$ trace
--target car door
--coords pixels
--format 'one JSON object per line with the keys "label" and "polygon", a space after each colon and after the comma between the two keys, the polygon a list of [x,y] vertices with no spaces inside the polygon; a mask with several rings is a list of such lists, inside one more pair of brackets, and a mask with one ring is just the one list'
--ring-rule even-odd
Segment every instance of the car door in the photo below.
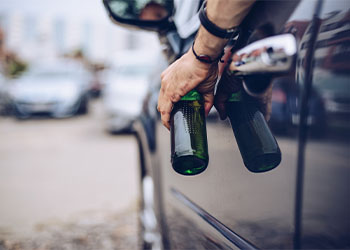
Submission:
{"label": "car door", "polygon": [[[206,171],[199,175],[190,177],[177,174],[172,169],[170,162],[170,134],[159,121],[156,129],[157,163],[161,179],[162,199],[170,247],[176,249],[230,248],[234,247],[245,248],[290,248],[300,245],[300,239],[303,239],[302,228],[308,229],[306,234],[317,225],[310,225],[309,215],[315,213],[323,217],[332,207],[336,207],[332,214],[338,214],[337,219],[346,218],[344,212],[350,206],[345,202],[348,189],[346,183],[349,172],[344,168],[347,162],[344,151],[340,157],[331,144],[327,144],[329,148],[318,140],[313,150],[306,147],[306,138],[308,130],[316,129],[321,124],[308,123],[308,115],[314,115],[313,111],[308,113],[310,96],[305,89],[302,81],[309,80],[313,71],[310,63],[314,54],[315,35],[320,25],[318,15],[322,1],[267,1],[267,3],[258,3],[246,21],[253,34],[265,32],[272,33],[288,32],[294,34],[298,43],[299,52],[296,69],[288,75],[275,80],[290,85],[299,91],[295,101],[297,108],[290,115],[290,124],[293,133],[280,136],[275,134],[282,153],[282,163],[275,169],[265,173],[252,173],[245,168],[229,122],[216,119],[207,119],[207,130],[209,149],[209,165]],[[321,214],[317,212],[317,207],[323,194],[320,175],[327,174],[317,170],[311,174],[313,168],[318,168],[323,158],[319,158],[317,152],[323,147],[336,158],[339,166],[333,176],[343,178],[339,184],[336,179],[326,178],[335,187],[327,190],[331,204],[323,200],[324,206]],[[323,161],[324,169],[332,171],[332,160],[324,155],[328,159],[328,164]],[[336,229],[346,230],[346,221]],[[302,197],[304,180],[306,196]],[[338,197],[330,197],[334,191]],[[341,199],[346,208],[341,208]],[[330,224],[324,223],[324,229]],[[307,201],[312,196],[318,197]],[[316,217],[311,222],[318,221]],[[305,156],[305,170],[303,156]],[[342,192],[337,193],[339,187]],[[299,132],[302,124],[302,133]],[[304,169],[306,174],[303,180]],[[304,206],[301,201],[306,201]],[[344,143],[342,150],[346,148]]]}
{"label": "car door", "polygon": [[[304,177],[303,197],[299,197],[301,222],[299,230],[300,246],[304,248],[340,248],[344,249],[350,247],[350,160],[349,156],[350,148],[350,81],[349,72],[350,58],[350,6],[347,0],[325,0],[319,12],[318,21],[318,31],[315,39],[312,74],[312,79],[309,87],[322,98],[325,117],[323,122],[317,122],[310,130],[311,134],[305,142],[304,158],[305,158],[304,166],[299,166],[299,172]],[[313,136],[313,130],[323,131],[319,136]],[[305,104],[311,109],[313,104],[309,102]]]}

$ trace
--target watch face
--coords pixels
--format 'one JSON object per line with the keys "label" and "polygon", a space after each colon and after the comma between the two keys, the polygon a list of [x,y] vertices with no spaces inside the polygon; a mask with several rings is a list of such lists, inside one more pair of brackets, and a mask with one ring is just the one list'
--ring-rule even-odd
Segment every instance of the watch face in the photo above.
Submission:
{"label": "watch face", "polygon": [[212,63],[212,61],[210,57],[211,56],[205,55],[199,55],[198,57],[198,61],[199,60],[206,63]]}

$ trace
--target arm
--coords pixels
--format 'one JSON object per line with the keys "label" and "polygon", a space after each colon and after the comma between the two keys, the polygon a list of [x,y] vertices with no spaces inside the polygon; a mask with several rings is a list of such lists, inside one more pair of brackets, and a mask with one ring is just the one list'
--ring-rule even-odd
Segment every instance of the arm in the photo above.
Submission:
{"label": "arm", "polygon": [[[158,110],[161,114],[162,123],[169,129],[170,114],[174,103],[180,100],[186,93],[195,88],[203,95],[205,102],[205,111],[207,115],[213,105],[214,99],[213,93],[217,77],[218,67],[217,63],[210,64],[204,63],[196,59],[191,49],[166,69],[161,75],[161,87],[158,102]],[[255,0],[207,0],[207,16],[211,21],[221,28],[230,28],[239,25],[250,9]],[[208,55],[213,59],[219,56],[227,42],[227,39],[223,39],[210,34],[202,25],[199,30],[195,41],[194,48],[197,54],[203,54]]]}

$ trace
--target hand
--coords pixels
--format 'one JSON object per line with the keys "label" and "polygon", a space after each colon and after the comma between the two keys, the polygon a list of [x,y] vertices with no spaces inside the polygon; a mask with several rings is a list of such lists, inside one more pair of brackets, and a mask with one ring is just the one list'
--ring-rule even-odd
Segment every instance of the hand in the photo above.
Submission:
{"label": "hand", "polygon": [[205,114],[207,115],[213,105],[214,99],[213,93],[217,77],[217,63],[211,64],[203,63],[196,59],[191,50],[190,50],[179,59],[169,66],[161,75],[161,87],[158,102],[158,110],[161,115],[161,119],[164,126],[170,129],[170,116],[174,103],[178,102],[180,99],[190,91],[195,88],[203,95],[204,101]]}
{"label": "hand", "polygon": [[[218,112],[221,120],[227,119],[227,115],[225,105],[226,102],[232,93],[238,92],[239,90],[243,90],[242,80],[236,77],[228,75],[227,71],[225,69],[218,85],[214,101],[214,105]],[[272,86],[272,83],[266,90],[262,96],[256,97],[250,97],[255,101],[258,108],[262,113],[267,121],[270,119],[271,111]]]}

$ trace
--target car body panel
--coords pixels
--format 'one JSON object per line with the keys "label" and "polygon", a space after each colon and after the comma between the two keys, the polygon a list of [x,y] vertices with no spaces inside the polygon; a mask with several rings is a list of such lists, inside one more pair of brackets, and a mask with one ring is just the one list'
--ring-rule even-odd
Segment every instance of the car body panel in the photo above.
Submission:
{"label": "car body panel", "polygon": [[350,248],[350,160],[349,156],[350,144],[350,73],[349,69],[350,61],[349,53],[350,43],[350,6],[348,1],[337,1],[325,0],[320,18],[321,23],[315,45],[312,87],[323,97],[325,105],[326,125],[323,138],[309,138],[305,152],[304,196],[303,201],[302,228],[303,232],[301,245],[305,248]]}

